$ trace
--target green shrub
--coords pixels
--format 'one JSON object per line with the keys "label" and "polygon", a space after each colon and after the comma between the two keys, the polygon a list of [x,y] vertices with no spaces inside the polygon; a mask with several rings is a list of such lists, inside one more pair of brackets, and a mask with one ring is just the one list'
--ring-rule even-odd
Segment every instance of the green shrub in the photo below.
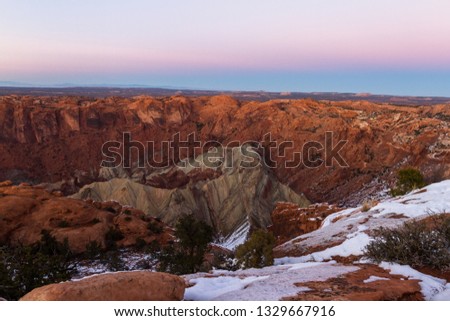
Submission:
{"label": "green shrub", "polygon": [[45,229],[41,231],[41,240],[32,247],[36,252],[40,252],[46,255],[51,256],[56,256],[60,255],[68,258],[72,256],[72,253],[69,247],[67,238],[62,242],[57,241],[56,238],[51,235],[50,232]]}
{"label": "green shrub", "polygon": [[157,234],[157,235],[162,233],[163,231],[163,227],[159,224],[157,222],[150,221],[147,225],[147,229],[153,234]]}
{"label": "green shrub", "polygon": [[148,245],[146,248],[146,252],[148,253],[152,253],[159,252],[161,250],[161,246],[159,242],[155,240],[152,240]]}
{"label": "green shrub", "polygon": [[205,223],[194,218],[194,215],[188,215],[180,219],[175,226],[175,236],[179,239],[177,243],[168,246],[160,252],[159,259],[159,270],[170,272],[176,274],[185,274],[198,272],[204,260],[204,256],[208,245],[213,239],[213,232],[211,227]]}
{"label": "green shrub", "polygon": [[95,259],[99,258],[102,252],[102,248],[100,244],[96,241],[95,240],[90,242],[86,245],[86,250],[84,254],[85,254],[86,258],[91,259]]}
{"label": "green shrub", "polygon": [[243,268],[261,268],[265,266],[273,265],[274,260],[273,257],[273,249],[275,245],[275,239],[272,233],[262,230],[258,230],[253,232],[249,239],[243,244],[239,246],[236,250],[236,257],[239,265]]}
{"label": "green shrub", "polygon": [[145,240],[142,238],[141,237],[137,237],[135,241],[135,244],[136,248],[140,249],[144,248],[147,244]]}
{"label": "green shrub", "polygon": [[87,244],[85,253],[84,254],[84,258],[92,261],[92,263],[99,262],[105,265],[109,271],[121,271],[126,269],[125,263],[121,256],[121,251],[117,250],[115,244],[108,250],[104,250],[101,246],[97,241],[92,241]]}
{"label": "green shrub", "polygon": [[376,205],[376,202],[372,200],[366,200],[368,201],[364,201],[363,206],[362,204],[361,211],[363,212],[367,212],[373,207]]}
{"label": "green shrub", "polygon": [[368,258],[378,263],[384,261],[410,265],[414,267],[429,267],[441,270],[447,270],[450,266],[450,217],[438,216],[427,220],[406,222],[400,227],[393,229],[381,228],[375,231],[375,239],[365,248],[364,255]]}
{"label": "green shrub", "polygon": [[109,271],[122,271],[126,269],[125,263],[122,259],[120,255],[120,252],[116,250],[110,250],[112,251],[105,252],[101,257],[101,262],[106,265]]}
{"label": "green shrub", "polygon": [[440,233],[442,233],[445,237],[449,243],[450,246],[450,217],[449,219],[447,215],[445,219],[444,216],[438,216],[437,218],[436,216],[437,223],[434,224],[437,226],[439,226]]}
{"label": "green shrub", "polygon": [[412,168],[406,168],[398,171],[397,183],[395,188],[391,189],[391,196],[398,196],[403,195],[415,189],[424,187],[425,183],[424,178],[422,174],[418,169]]}
{"label": "green shrub", "polygon": [[105,235],[105,244],[108,249],[115,249],[116,247],[116,242],[122,240],[124,237],[123,233],[117,228],[110,228],[106,234]]}
{"label": "green shrub", "polygon": [[6,247],[0,248],[0,297],[10,300],[16,300],[35,288],[48,284],[61,282],[70,279],[75,268],[69,263],[73,254],[69,251],[67,240],[62,243],[58,242],[48,231],[42,231],[42,236],[39,242],[31,246]]}

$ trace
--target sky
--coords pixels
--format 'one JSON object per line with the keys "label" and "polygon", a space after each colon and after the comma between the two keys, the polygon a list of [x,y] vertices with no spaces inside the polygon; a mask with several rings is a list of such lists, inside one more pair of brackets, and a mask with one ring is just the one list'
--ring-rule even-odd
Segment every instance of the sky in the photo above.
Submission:
{"label": "sky", "polygon": [[0,83],[6,81],[38,85],[142,85],[158,87],[228,90],[253,90],[319,92],[355,92],[406,95],[450,96],[450,1],[442,0],[169,0],[63,0],[0,0]]}

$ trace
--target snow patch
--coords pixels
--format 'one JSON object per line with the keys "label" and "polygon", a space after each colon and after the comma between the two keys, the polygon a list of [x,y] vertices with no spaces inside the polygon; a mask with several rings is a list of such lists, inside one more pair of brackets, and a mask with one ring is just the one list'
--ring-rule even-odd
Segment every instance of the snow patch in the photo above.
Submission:
{"label": "snow patch", "polygon": [[389,280],[391,279],[382,277],[374,276],[370,276],[369,278],[363,281],[363,283],[369,283],[382,280]]}
{"label": "snow patch", "polygon": [[448,282],[444,290],[436,295],[431,299],[434,301],[450,301],[450,285]]}
{"label": "snow patch", "polygon": [[450,299],[450,285],[443,279],[438,278],[428,275],[422,273],[414,269],[407,265],[401,265],[393,263],[383,262],[379,265],[382,269],[390,270],[390,274],[396,274],[405,276],[412,279],[420,280],[421,291],[424,296],[426,300],[441,300]]}
{"label": "snow patch", "polygon": [[349,239],[357,237],[359,233],[363,232],[369,229],[368,228],[368,227],[364,225],[360,225],[357,227],[357,231],[353,233],[351,233],[347,235],[347,239]]}
{"label": "snow patch", "polygon": [[229,236],[226,239],[216,245],[226,248],[230,250],[234,250],[237,247],[245,242],[247,238],[250,228],[249,222],[245,222]]}
{"label": "snow patch", "polygon": [[188,300],[201,301],[211,300],[219,296],[232,291],[236,291],[240,290],[244,288],[249,284],[258,280],[266,279],[270,276],[253,277],[249,277],[241,279],[237,277],[223,276],[218,277],[193,279],[189,281],[195,285],[186,289],[184,300]]}
{"label": "snow patch", "polygon": [[332,214],[327,216],[323,221],[322,225],[321,223],[321,228],[323,228],[329,226],[331,223],[332,225],[333,220],[340,218],[340,217],[348,215],[357,210],[359,209],[357,208],[350,208]]}
{"label": "snow patch", "polygon": [[215,271],[212,273],[201,273],[183,276],[187,281],[196,284],[186,290],[185,300],[214,300],[237,301],[244,300],[273,301],[296,295],[311,289],[303,286],[298,286],[295,284],[313,281],[324,281],[330,278],[355,271],[359,269],[358,267],[336,265],[330,262],[324,263],[318,263],[314,262],[289,265],[275,266],[270,266],[260,269],[251,269],[234,271]]}
{"label": "snow patch", "polygon": [[[301,263],[292,264],[292,265],[289,269],[289,271],[301,269],[305,269],[306,268],[318,266],[324,264],[323,262],[299,262]],[[335,263],[335,261],[331,262],[326,262],[329,263]]]}
{"label": "snow patch", "polygon": [[373,217],[377,217],[393,213],[402,214],[410,218],[414,218],[425,215],[429,213],[437,213],[450,212],[450,199],[448,196],[450,193],[450,180],[446,180],[441,182],[429,185],[420,190],[416,190],[404,196],[390,199],[382,202],[370,210],[377,213]]}
{"label": "snow patch", "polygon": [[302,256],[298,258],[299,262],[306,262],[310,261],[321,262],[328,260],[331,260],[333,256],[347,257],[352,255],[359,256],[363,254],[364,249],[370,242],[373,239],[363,232],[361,232],[346,240],[342,244],[332,247],[326,249],[322,251],[312,253],[308,255]]}

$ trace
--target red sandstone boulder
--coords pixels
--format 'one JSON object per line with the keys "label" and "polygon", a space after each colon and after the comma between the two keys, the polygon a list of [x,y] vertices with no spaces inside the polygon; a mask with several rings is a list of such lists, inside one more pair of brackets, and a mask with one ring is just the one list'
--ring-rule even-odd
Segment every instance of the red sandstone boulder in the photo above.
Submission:
{"label": "red sandstone boulder", "polygon": [[120,272],[97,275],[90,276],[80,280],[47,285],[33,290],[20,299],[22,301],[174,301],[183,299],[185,288],[185,281],[180,277],[164,273],[160,273],[144,271],[136,271],[134,272]]}

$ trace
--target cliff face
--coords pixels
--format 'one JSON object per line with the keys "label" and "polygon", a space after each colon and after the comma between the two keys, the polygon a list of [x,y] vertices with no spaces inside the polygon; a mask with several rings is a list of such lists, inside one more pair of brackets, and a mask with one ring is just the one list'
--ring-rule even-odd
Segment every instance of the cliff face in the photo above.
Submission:
{"label": "cliff face", "polygon": [[[225,96],[190,98],[181,97],[155,98],[147,97],[99,99],[7,96],[0,99],[0,180],[11,179],[16,182],[24,181],[57,183],[54,187],[70,194],[89,183],[106,180],[99,169],[102,158],[101,147],[108,140],[122,140],[122,132],[130,132],[134,141],[155,141],[157,150],[161,141],[172,139],[175,133],[180,132],[182,136],[194,132],[201,141],[215,140],[225,144],[231,141],[264,141],[264,135],[270,132],[276,142],[292,141],[297,151],[308,141],[324,142],[326,132],[333,131],[333,147],[339,139],[348,141],[339,152],[350,166],[342,168],[335,163],[331,167],[321,166],[311,169],[304,165],[289,169],[281,163],[274,169],[275,177],[298,193],[304,193],[312,202],[321,201],[345,203],[352,206],[349,195],[358,201],[358,192],[363,199],[367,194],[375,193],[382,188],[382,182],[390,182],[396,168],[405,165],[417,166],[424,172],[427,179],[436,180],[450,177],[449,130],[450,106],[446,105],[419,107],[401,107],[385,104],[381,105],[365,102],[319,102],[311,100],[277,100],[265,102],[240,102]],[[127,176],[133,176],[139,183],[159,188],[172,188],[181,187],[196,179],[191,177],[166,176],[147,178],[153,170],[147,169],[142,176],[137,170],[128,170]],[[293,150],[287,150],[286,157],[291,158]],[[313,157],[324,157],[319,153]],[[109,178],[118,177],[110,174]],[[182,157],[189,156],[187,152]]]}

